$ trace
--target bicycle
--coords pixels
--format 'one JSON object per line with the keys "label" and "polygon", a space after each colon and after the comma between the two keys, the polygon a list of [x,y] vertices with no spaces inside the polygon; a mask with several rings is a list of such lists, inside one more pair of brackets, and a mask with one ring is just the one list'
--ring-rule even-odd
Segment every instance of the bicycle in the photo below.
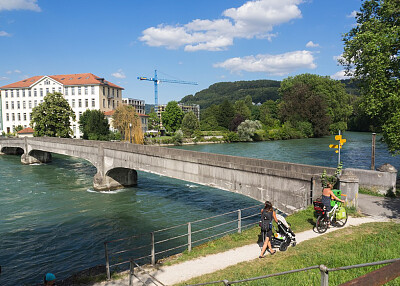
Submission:
{"label": "bicycle", "polygon": [[314,201],[314,208],[318,215],[316,223],[316,228],[319,233],[323,233],[327,231],[329,225],[337,227],[342,227],[346,224],[348,219],[348,215],[346,209],[341,207],[342,203],[338,201],[335,201],[335,204],[330,211],[326,213],[325,207],[322,202]]}

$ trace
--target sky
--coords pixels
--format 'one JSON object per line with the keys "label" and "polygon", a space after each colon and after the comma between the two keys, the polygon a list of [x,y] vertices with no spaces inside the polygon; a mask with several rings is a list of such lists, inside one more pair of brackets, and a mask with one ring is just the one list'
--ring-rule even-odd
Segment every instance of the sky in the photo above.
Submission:
{"label": "sky", "polygon": [[217,82],[267,79],[278,80],[304,73],[310,73],[340,79],[345,78],[343,67],[336,62],[343,51],[342,35],[355,26],[355,12],[360,10],[361,0],[256,0],[252,1],[238,0],[155,0],[149,1],[127,0],[0,0],[0,87],[32,76],[85,73],[92,73],[124,88],[123,97],[142,99],[148,104],[154,104],[154,82],[137,80],[138,76],[153,77],[156,69],[159,78],[195,82],[199,85],[160,83],[158,88],[160,105],[173,100],[178,101],[185,96],[202,90]]}

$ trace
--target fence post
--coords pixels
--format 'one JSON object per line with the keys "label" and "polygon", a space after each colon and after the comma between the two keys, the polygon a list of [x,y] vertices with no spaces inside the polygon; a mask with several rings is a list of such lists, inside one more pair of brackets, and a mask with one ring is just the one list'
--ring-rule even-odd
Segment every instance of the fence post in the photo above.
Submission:
{"label": "fence post", "polygon": [[329,286],[329,277],[328,268],[324,265],[320,265],[319,267],[321,275],[321,286]]}
{"label": "fence post", "polygon": [[151,264],[154,266],[156,262],[155,257],[155,237],[154,232],[151,232]]}
{"label": "fence post", "polygon": [[188,222],[188,251],[189,253],[192,249],[192,243],[191,234],[192,236],[191,229],[191,222]]}
{"label": "fence post", "polygon": [[239,208],[238,213],[238,233],[241,233],[241,211]]}
{"label": "fence post", "polygon": [[134,268],[134,263],[132,257],[130,260],[130,264],[129,279],[129,286],[132,286],[133,284]]}
{"label": "fence post", "polygon": [[107,242],[104,243],[105,247],[105,254],[106,264],[106,268],[107,280],[110,280],[111,279],[110,270],[109,257],[108,253],[108,249]]}

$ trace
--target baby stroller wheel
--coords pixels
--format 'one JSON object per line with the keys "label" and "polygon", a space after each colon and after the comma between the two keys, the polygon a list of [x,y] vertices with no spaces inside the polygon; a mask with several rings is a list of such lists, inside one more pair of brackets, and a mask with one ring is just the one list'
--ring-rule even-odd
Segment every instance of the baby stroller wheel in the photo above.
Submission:
{"label": "baby stroller wheel", "polygon": [[288,247],[288,244],[286,242],[282,242],[279,248],[280,251],[286,251]]}
{"label": "baby stroller wheel", "polygon": [[293,248],[294,247],[298,244],[297,243],[295,240],[292,244]]}

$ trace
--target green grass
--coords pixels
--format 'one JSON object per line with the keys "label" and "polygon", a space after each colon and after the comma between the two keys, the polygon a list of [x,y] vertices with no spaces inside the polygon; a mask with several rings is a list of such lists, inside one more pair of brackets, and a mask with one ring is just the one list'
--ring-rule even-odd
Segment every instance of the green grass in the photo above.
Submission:
{"label": "green grass", "polygon": [[359,189],[359,193],[365,194],[368,195],[380,197],[387,197],[391,198],[400,197],[400,190],[399,188],[400,186],[396,186],[396,192],[391,191],[393,190],[388,190],[386,194],[382,194],[372,189],[361,187]]}
{"label": "green grass", "polygon": [[[291,247],[285,252],[280,252],[273,256],[242,263],[232,266],[220,271],[192,279],[180,285],[185,285],[226,279],[232,281],[302,268],[310,266],[323,264],[330,268],[352,265],[396,258],[400,258],[400,224],[392,222],[386,223],[371,223],[343,229],[303,242],[295,247]],[[310,271],[253,281],[239,284],[240,285],[294,285],[299,286],[320,285],[320,275],[319,270],[310,270]],[[383,266],[374,266],[342,271],[330,272],[329,279],[329,285],[338,285],[377,269]],[[399,285],[400,278],[397,279],[384,285]]]}

